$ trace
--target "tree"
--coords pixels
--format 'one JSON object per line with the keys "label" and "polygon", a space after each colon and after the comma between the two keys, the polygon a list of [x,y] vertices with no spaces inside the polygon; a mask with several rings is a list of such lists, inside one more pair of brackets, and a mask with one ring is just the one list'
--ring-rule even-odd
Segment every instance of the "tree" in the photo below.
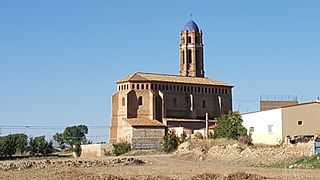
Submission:
{"label": "tree", "polygon": [[52,153],[53,151],[53,142],[51,141],[46,141],[45,136],[39,136],[37,137],[31,137],[29,143],[29,150],[32,155],[41,154],[39,155],[46,156]]}
{"label": "tree", "polygon": [[11,134],[6,136],[0,137],[0,156],[9,157],[13,157],[11,156],[17,153],[22,153],[26,150],[27,142],[27,135],[23,134]]}
{"label": "tree", "polygon": [[224,115],[218,119],[218,126],[214,131],[214,137],[217,138],[223,138],[234,139],[238,140],[240,138],[238,137],[244,136],[247,134],[247,130],[246,129],[242,124],[243,121],[241,116],[240,113],[236,112],[231,112],[231,110],[228,114]]}
{"label": "tree", "polygon": [[163,150],[164,151],[168,153],[173,151],[177,149],[179,144],[180,144],[180,140],[178,136],[176,134],[174,130],[170,130],[166,136],[164,138],[162,146]]}
{"label": "tree", "polygon": [[68,127],[65,129],[63,133],[56,133],[54,136],[54,140],[56,140],[60,145],[61,146],[65,144],[69,144],[77,155],[78,157],[81,153],[81,144],[87,144],[88,142],[86,138],[86,134],[88,134],[88,130],[87,126],[83,125],[77,125],[79,126],[74,126]]}

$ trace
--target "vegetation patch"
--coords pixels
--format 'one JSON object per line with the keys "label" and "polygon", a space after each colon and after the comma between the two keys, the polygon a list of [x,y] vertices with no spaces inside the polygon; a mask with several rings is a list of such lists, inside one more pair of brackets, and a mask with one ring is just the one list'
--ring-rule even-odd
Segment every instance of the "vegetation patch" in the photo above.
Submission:
{"label": "vegetation patch", "polygon": [[124,154],[130,151],[131,149],[131,144],[125,141],[117,143],[115,143],[113,145],[114,149],[113,150],[113,154],[117,156]]}

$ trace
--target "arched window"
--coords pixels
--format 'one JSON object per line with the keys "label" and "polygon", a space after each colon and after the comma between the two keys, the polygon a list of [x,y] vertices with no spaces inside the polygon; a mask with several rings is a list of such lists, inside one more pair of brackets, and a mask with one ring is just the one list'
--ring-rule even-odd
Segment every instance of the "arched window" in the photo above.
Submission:
{"label": "arched window", "polygon": [[138,101],[139,105],[143,105],[143,101],[142,96],[139,96],[139,97]]}
{"label": "arched window", "polygon": [[149,89],[149,85],[147,83],[146,85],[146,89]]}
{"label": "arched window", "polygon": [[188,36],[187,41],[187,43],[191,43],[191,38],[192,37]]}
{"label": "arched window", "polygon": [[144,84],[141,84],[141,89],[144,89]]}
{"label": "arched window", "polygon": [[137,89],[139,89],[139,84],[137,84]]}
{"label": "arched window", "polygon": [[187,59],[188,63],[192,63],[192,51],[190,50],[191,49],[187,50],[188,55],[187,53]]}

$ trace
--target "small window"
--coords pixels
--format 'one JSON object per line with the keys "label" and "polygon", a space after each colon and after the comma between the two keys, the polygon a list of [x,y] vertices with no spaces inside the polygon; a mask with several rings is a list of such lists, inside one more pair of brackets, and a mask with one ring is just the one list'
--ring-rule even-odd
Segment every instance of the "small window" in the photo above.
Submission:
{"label": "small window", "polygon": [[170,84],[169,89],[172,90],[172,85],[171,86]]}
{"label": "small window", "polygon": [[202,103],[204,109],[205,107],[206,109],[206,102],[207,101],[203,100],[203,105]]}
{"label": "small window", "polygon": [[165,90],[165,85],[162,85],[162,90]]}
{"label": "small window", "polygon": [[143,105],[143,99],[141,95],[138,100],[139,101],[139,105]]}
{"label": "small window", "polygon": [[177,98],[173,98],[173,103],[174,107],[177,107]]}
{"label": "small window", "polygon": [[249,131],[250,133],[254,132],[254,127],[250,127]]}
{"label": "small window", "polygon": [[193,92],[193,87],[191,87],[191,92]]}
{"label": "small window", "polygon": [[191,38],[192,37],[188,36],[187,41],[187,43],[191,43]]}
{"label": "small window", "polygon": [[273,133],[273,125],[268,125],[268,131],[269,133]]}
{"label": "small window", "polygon": [[297,122],[298,126],[302,126],[303,125],[303,121],[299,121]]}
{"label": "small window", "polygon": [[190,92],[190,87],[188,86],[187,88],[187,92]]}
{"label": "small window", "polygon": [[205,93],[207,93],[207,88],[205,88]]}
{"label": "small window", "polygon": [[176,90],[176,86],[173,86],[173,90],[175,91]]}
{"label": "small window", "polygon": [[157,90],[158,86],[157,88],[157,84],[154,85],[155,90]]}
{"label": "small window", "polygon": [[133,83],[132,85],[132,89],[135,89],[135,85]]}
{"label": "small window", "polygon": [[138,83],[137,85],[137,89],[139,89],[140,88]]}
{"label": "small window", "polygon": [[186,92],[186,86],[184,86],[184,92]]}
{"label": "small window", "polygon": [[144,89],[144,84],[141,84],[141,89]]}
{"label": "small window", "polygon": [[146,85],[146,89],[149,89],[149,85],[147,83]]}
{"label": "small window", "polygon": [[177,86],[177,91],[179,91],[180,86]]}
{"label": "small window", "polygon": [[169,88],[167,84],[166,86],[166,90],[170,89]]}
{"label": "small window", "polygon": [[125,98],[123,96],[122,101],[122,106],[125,106]]}
{"label": "small window", "polygon": [[153,90],[154,89],[154,85],[152,83],[151,85],[151,89]]}

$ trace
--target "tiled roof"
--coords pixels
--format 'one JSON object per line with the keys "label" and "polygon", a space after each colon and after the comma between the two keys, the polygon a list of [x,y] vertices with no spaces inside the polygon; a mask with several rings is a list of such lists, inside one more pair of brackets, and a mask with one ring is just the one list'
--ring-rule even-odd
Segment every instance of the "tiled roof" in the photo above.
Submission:
{"label": "tiled roof", "polygon": [[[206,121],[202,119],[190,119],[176,118],[164,118],[165,121],[176,122],[200,122],[205,123]],[[218,122],[218,120],[208,120],[208,122]]]}
{"label": "tiled roof", "polygon": [[147,127],[153,126],[160,127],[164,127],[165,125],[156,120],[152,120],[145,118],[128,118],[130,119],[126,119],[131,126],[149,126]]}
{"label": "tiled roof", "polygon": [[207,85],[211,85],[226,86],[232,87],[232,85],[219,81],[207,78],[195,77],[191,77],[175,75],[160,74],[148,73],[144,73],[138,72],[131,75],[130,75],[119,81],[117,81],[117,83],[130,82],[152,81],[160,82],[164,82],[171,83],[169,82],[176,83],[195,84]]}

